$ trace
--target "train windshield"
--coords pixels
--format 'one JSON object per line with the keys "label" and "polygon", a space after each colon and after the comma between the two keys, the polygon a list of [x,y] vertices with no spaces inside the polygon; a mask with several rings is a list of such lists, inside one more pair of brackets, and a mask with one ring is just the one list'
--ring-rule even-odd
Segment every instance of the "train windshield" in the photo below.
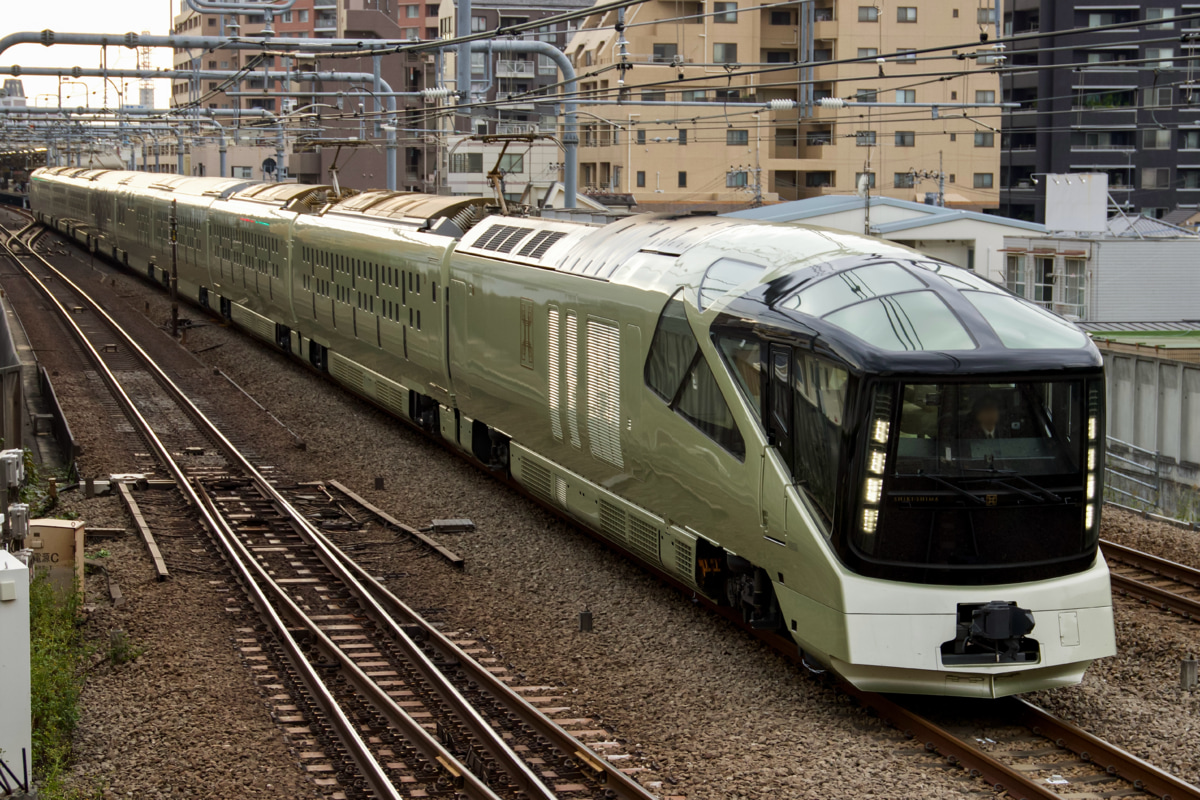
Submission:
{"label": "train windshield", "polygon": [[958,384],[903,384],[896,444],[895,475],[937,475],[944,478],[992,480],[995,475],[1050,475],[1078,473],[1083,451],[1084,416],[1083,387],[1080,381],[964,385]]}
{"label": "train windshield", "polygon": [[1102,382],[1079,379],[1054,381],[995,381],[972,383],[886,383],[875,386],[875,416],[868,431],[858,515],[852,524],[851,551],[862,572],[899,579],[938,583],[977,584],[1046,578],[1086,569],[1094,557],[1097,538],[1096,503]]}

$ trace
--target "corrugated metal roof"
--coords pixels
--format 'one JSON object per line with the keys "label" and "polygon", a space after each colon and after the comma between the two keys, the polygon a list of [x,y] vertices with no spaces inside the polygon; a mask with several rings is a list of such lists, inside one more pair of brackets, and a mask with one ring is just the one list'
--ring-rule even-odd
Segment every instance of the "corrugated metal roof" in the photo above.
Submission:
{"label": "corrugated metal roof", "polygon": [[[884,206],[916,212],[921,215],[909,219],[887,222],[872,226],[874,231],[881,234],[946,223],[957,220],[968,220],[1023,229],[1040,233],[1047,233],[1046,225],[959,209],[948,208],[885,197],[872,197],[870,202],[873,207]],[[760,221],[783,222],[801,221],[830,214],[856,210],[863,208],[867,200],[856,195],[827,195],[818,197],[726,213],[722,216]]]}
{"label": "corrugated metal roof", "polygon": [[1197,234],[1188,229],[1168,223],[1163,220],[1140,216],[1118,216],[1108,220],[1107,227],[1110,236],[1121,238],[1200,238]]}
{"label": "corrugated metal roof", "polygon": [[1118,333],[1123,332],[1183,332],[1200,331],[1200,320],[1193,320],[1189,321],[1167,322],[1118,322],[1082,321],[1075,323],[1085,331],[1092,332]]}

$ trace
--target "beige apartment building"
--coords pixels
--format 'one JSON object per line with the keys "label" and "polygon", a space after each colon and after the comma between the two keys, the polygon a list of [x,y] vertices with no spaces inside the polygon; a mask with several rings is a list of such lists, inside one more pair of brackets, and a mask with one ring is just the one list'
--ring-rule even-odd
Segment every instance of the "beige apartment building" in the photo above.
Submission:
{"label": "beige apartment building", "polygon": [[[587,17],[566,49],[580,77],[580,188],[586,191],[632,193],[643,209],[738,208],[756,201],[788,200],[854,192],[864,174],[873,194],[920,201],[939,190],[939,172],[946,206],[980,210],[998,206],[1000,134],[999,109],[930,109],[928,103],[997,102],[999,82],[987,59],[959,59],[949,52],[933,58],[898,55],[901,51],[955,45],[967,56],[996,53],[991,44],[980,44],[981,32],[995,36],[993,0],[913,0],[868,4],[871,0],[816,0],[807,13],[801,3],[759,4],[741,0],[651,0],[626,10],[627,62],[624,91],[619,91],[617,12]],[[854,107],[855,100],[922,105],[912,107]],[[845,108],[821,107],[821,98],[840,98],[850,102]],[[808,107],[792,108],[770,108],[771,102],[791,100]],[[621,100],[666,101],[666,106],[619,104]],[[811,67],[796,66],[811,45]],[[704,101],[708,106],[669,105],[679,101]],[[858,58],[861,63],[821,63]]]}

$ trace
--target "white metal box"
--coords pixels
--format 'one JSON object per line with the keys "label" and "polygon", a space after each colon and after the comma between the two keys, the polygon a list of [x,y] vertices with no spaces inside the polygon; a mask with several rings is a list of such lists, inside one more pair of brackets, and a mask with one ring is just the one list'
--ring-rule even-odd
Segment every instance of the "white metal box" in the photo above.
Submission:
{"label": "white metal box", "polygon": [[0,757],[14,774],[23,781],[26,775],[32,773],[31,725],[30,632],[29,575],[27,567],[9,552],[0,550]]}

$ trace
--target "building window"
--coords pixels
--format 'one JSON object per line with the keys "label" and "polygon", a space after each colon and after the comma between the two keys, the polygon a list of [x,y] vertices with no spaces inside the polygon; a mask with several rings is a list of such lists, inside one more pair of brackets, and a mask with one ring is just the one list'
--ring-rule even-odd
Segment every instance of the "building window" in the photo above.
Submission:
{"label": "building window", "polygon": [[1191,190],[1200,189],[1200,169],[1179,169],[1181,184],[1180,189],[1187,189]]}
{"label": "building window", "polygon": [[520,173],[524,172],[524,154],[505,154],[501,156],[499,164],[500,171],[506,174]]}
{"label": "building window", "polygon": [[766,51],[766,63],[793,63],[796,59],[792,51],[782,50],[784,51]]}
{"label": "building window", "polygon": [[470,54],[471,58],[471,69],[472,73],[481,75],[485,72],[486,62],[485,63],[486,53],[482,52],[473,52]]}
{"label": "building window", "polygon": [[645,145],[647,140],[646,131],[645,129],[639,129],[636,133],[636,143],[640,145]]}
{"label": "building window", "polygon": [[636,171],[636,186],[639,188],[645,188],[646,184],[646,175],[645,171]]}
{"label": "building window", "polygon": [[1180,130],[1180,149],[1200,149],[1200,130]]}
{"label": "building window", "polygon": [[727,129],[727,145],[738,146],[744,146],[748,145],[748,130],[744,129]]}
{"label": "building window", "polygon": [[1053,300],[1054,257],[1037,257],[1035,261],[1035,266],[1033,292],[1033,301],[1039,305],[1047,308],[1051,307]]}
{"label": "building window", "polygon": [[450,168],[450,173],[469,174],[481,174],[483,171],[483,153],[455,153],[451,155]]}
{"label": "building window", "polygon": [[471,21],[471,32],[484,32],[488,30],[487,18],[483,16],[472,16]]}
{"label": "building window", "polygon": [[737,24],[737,2],[714,2],[713,7],[714,14],[713,21],[717,23]]}
{"label": "building window", "polygon": [[309,10],[303,9],[298,11],[298,21],[301,23],[307,23],[309,20]]}
{"label": "building window", "polygon": [[810,188],[827,187],[832,187],[834,184],[834,175],[832,171],[808,171],[805,177],[805,185]]}
{"label": "building window", "polygon": [[897,61],[901,62],[912,63],[916,63],[916,50],[914,49],[902,48],[897,51],[899,54]]}
{"label": "building window", "polygon": [[1173,68],[1173,57],[1175,52],[1174,48],[1153,48],[1147,47],[1145,51],[1147,62],[1146,66],[1150,68]]}
{"label": "building window", "polygon": [[1142,171],[1142,189],[1165,189],[1170,188],[1170,168],[1144,168]]}
{"label": "building window", "polygon": [[873,89],[858,88],[855,97],[856,102],[865,103],[873,103],[877,102],[877,90]]}
{"label": "building window", "polygon": [[644,102],[666,102],[666,96],[665,91],[653,90],[643,90],[640,95],[640,99]]}
{"label": "building window", "polygon": [[856,142],[856,146],[874,146],[876,143],[876,131],[857,131],[855,135]]}
{"label": "building window", "polygon": [[1025,297],[1026,291],[1026,259],[1024,255],[1008,255],[1006,261],[1006,287],[1015,294],[1021,297]]}
{"label": "building window", "polygon": [[895,91],[895,102],[900,103],[916,103],[915,90],[911,89],[901,89]]}
{"label": "building window", "polygon": [[974,147],[994,147],[994,132],[975,132],[974,137]]}
{"label": "building window", "polygon": [[977,189],[989,189],[993,187],[993,173],[974,173],[973,182],[973,187]]}
{"label": "building window", "polygon": [[893,182],[894,188],[902,189],[913,188],[914,186],[914,177],[913,173],[907,172],[901,172],[897,173],[894,173]]}
{"label": "building window", "polygon": [[558,69],[557,65],[551,57],[539,54],[537,57],[537,67],[539,75],[557,75]]}
{"label": "building window", "polygon": [[875,6],[858,6],[858,21],[863,22],[878,22],[879,16],[879,9]]}
{"label": "building window", "polygon": [[774,26],[787,26],[793,24],[791,11],[771,11],[770,16],[770,24]]}
{"label": "building window", "polygon": [[996,11],[994,8],[986,7],[977,8],[977,24],[984,25],[994,25],[996,22]]}
{"label": "building window", "polygon": [[898,147],[915,147],[915,132],[911,131],[897,131],[894,135],[894,145]]}
{"label": "building window", "polygon": [[873,47],[867,47],[865,48],[861,47],[857,49],[857,58],[875,58],[878,54],[878,49]]}
{"label": "building window", "polygon": [[996,102],[996,94],[994,90],[976,90],[974,102],[978,104],[992,104]]}
{"label": "building window", "polygon": [[674,43],[654,43],[652,59],[653,63],[672,63],[676,59],[678,51],[678,46]]}
{"label": "building window", "polygon": [[679,171],[677,176],[677,180],[678,188],[687,188],[687,171]]}
{"label": "building window", "polygon": [[858,172],[855,177],[855,184],[856,188],[862,185],[864,177],[866,177],[867,186],[872,189],[876,188],[876,173],[872,172]]}
{"label": "building window", "polygon": [[1173,101],[1173,91],[1171,87],[1158,87],[1144,89],[1143,99],[1145,108],[1166,107],[1171,106]]}
{"label": "building window", "polygon": [[713,59],[714,63],[736,63],[738,59],[736,43],[715,43],[713,46]]}
{"label": "building window", "polygon": [[909,6],[899,6],[897,9],[897,22],[902,23],[917,23],[917,8]]}
{"label": "building window", "polygon": [[231,168],[231,177],[240,178],[253,178],[253,167],[238,167],[236,166]]}
{"label": "building window", "polygon": [[421,16],[421,6],[417,5],[409,5],[405,7],[405,18],[411,19],[420,18]]}
{"label": "building window", "polygon": [[1171,134],[1170,130],[1153,129],[1143,131],[1143,138],[1142,145],[1143,149],[1152,150],[1161,150],[1170,149],[1171,143]]}
{"label": "building window", "polygon": [[748,186],[748,172],[741,170],[727,172],[726,177],[726,188],[740,188]]}
{"label": "building window", "polygon": [[687,129],[677,129],[677,140],[679,145],[688,145],[688,133]]}
{"label": "building window", "polygon": [[1085,260],[1076,258],[1065,258],[1062,287],[1062,307],[1060,313],[1072,315],[1080,319],[1085,318]]}
{"label": "building window", "polygon": [[1158,20],[1158,22],[1144,26],[1148,30],[1161,30],[1174,28],[1174,23],[1170,21],[1177,14],[1174,8],[1146,8],[1145,20]]}

